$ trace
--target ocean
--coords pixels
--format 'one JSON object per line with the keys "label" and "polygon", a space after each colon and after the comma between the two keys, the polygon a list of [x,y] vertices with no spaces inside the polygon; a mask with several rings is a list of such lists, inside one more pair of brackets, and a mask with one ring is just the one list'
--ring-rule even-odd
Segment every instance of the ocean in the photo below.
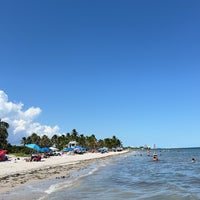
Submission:
{"label": "ocean", "polygon": [[[157,161],[153,161],[152,154],[148,157],[146,151],[134,151],[130,153],[121,155],[117,157],[107,159],[103,161],[93,164],[82,170],[77,171],[71,174],[70,178],[60,179],[54,179],[26,185],[16,190],[9,193],[3,194],[0,197],[1,200],[10,199],[8,200],[20,199],[57,200],[120,200],[124,199],[129,200],[200,200],[200,148],[184,148],[182,149],[158,149],[156,150],[159,160]],[[192,157],[196,158],[196,162],[192,162]]]}

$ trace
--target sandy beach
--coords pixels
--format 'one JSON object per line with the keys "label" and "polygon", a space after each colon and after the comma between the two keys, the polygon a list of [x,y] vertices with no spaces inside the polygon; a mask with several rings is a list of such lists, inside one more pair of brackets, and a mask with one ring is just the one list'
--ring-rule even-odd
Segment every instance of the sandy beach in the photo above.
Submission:
{"label": "sandy beach", "polygon": [[[117,156],[121,154],[128,153],[128,151],[123,151],[119,152],[97,153],[86,153],[82,155],[77,154],[73,155],[64,154],[61,156],[53,156],[49,158],[42,158],[42,160],[38,162],[32,161],[34,162],[27,162],[25,158],[16,158],[11,156],[8,161],[0,162],[0,193],[2,193],[13,190],[20,186],[24,184],[31,183],[33,182],[51,178],[67,178],[72,171],[81,169],[93,163],[102,159],[106,159],[110,157]],[[79,165],[76,164],[79,163]]]}

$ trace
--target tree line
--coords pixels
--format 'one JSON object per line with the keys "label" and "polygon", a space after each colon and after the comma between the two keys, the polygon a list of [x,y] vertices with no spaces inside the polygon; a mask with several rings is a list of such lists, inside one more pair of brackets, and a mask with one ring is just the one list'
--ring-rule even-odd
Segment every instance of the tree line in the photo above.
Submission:
{"label": "tree line", "polygon": [[[61,150],[66,147],[70,141],[75,141],[77,142],[79,146],[85,147],[91,150],[94,150],[103,147],[111,148],[122,147],[122,143],[114,134],[111,138],[97,139],[95,135],[94,134],[87,136],[83,134],[79,134],[76,130],[77,129],[73,129],[71,133],[68,133],[60,135],[54,135],[50,138],[46,135],[40,136],[36,133],[31,133],[33,134],[27,137],[23,137],[21,140],[21,145],[24,146],[27,144],[33,143],[37,144],[41,147],[49,147],[54,146],[59,149]],[[7,142],[9,123],[5,122],[0,119],[0,148],[3,149],[11,149],[12,145],[11,145]]]}

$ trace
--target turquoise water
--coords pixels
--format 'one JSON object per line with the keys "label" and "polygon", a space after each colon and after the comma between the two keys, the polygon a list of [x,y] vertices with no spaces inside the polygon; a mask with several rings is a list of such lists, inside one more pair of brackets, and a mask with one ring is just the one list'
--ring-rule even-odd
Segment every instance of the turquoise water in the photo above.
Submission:
{"label": "turquoise water", "polygon": [[[92,165],[85,169],[72,174],[70,178],[62,180],[53,180],[36,184],[29,185],[11,194],[6,194],[5,196],[1,196],[1,199],[12,199],[12,197],[19,199],[27,199],[27,193],[29,193],[29,199],[44,199],[55,200],[59,199],[72,200],[81,200],[85,199],[90,200],[100,200],[104,199],[115,200],[127,199],[146,200],[200,200],[200,148],[195,148],[193,149],[173,149],[157,150],[159,161],[156,162],[152,160],[152,156],[147,156],[146,151],[134,152],[114,158]],[[191,162],[192,157],[197,158],[196,162]],[[22,191],[25,193],[22,196]]]}

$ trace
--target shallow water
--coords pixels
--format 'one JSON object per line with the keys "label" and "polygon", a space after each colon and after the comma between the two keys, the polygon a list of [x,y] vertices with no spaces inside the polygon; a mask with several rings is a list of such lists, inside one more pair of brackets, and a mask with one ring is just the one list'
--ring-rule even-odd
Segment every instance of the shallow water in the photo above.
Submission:
{"label": "shallow water", "polygon": [[[147,156],[145,151],[135,152],[100,162],[90,166],[87,168],[74,173],[67,179],[44,181],[38,184],[33,184],[25,186],[14,192],[1,195],[1,199],[26,199],[28,194],[29,199],[44,199],[55,200],[59,199],[72,200],[81,200],[85,199],[90,200],[100,200],[104,199],[115,200],[127,199],[150,200],[195,200],[200,199],[200,148],[194,149],[181,149],[157,150],[159,161],[152,161],[152,157]],[[196,162],[191,162],[192,157],[198,158]]]}

